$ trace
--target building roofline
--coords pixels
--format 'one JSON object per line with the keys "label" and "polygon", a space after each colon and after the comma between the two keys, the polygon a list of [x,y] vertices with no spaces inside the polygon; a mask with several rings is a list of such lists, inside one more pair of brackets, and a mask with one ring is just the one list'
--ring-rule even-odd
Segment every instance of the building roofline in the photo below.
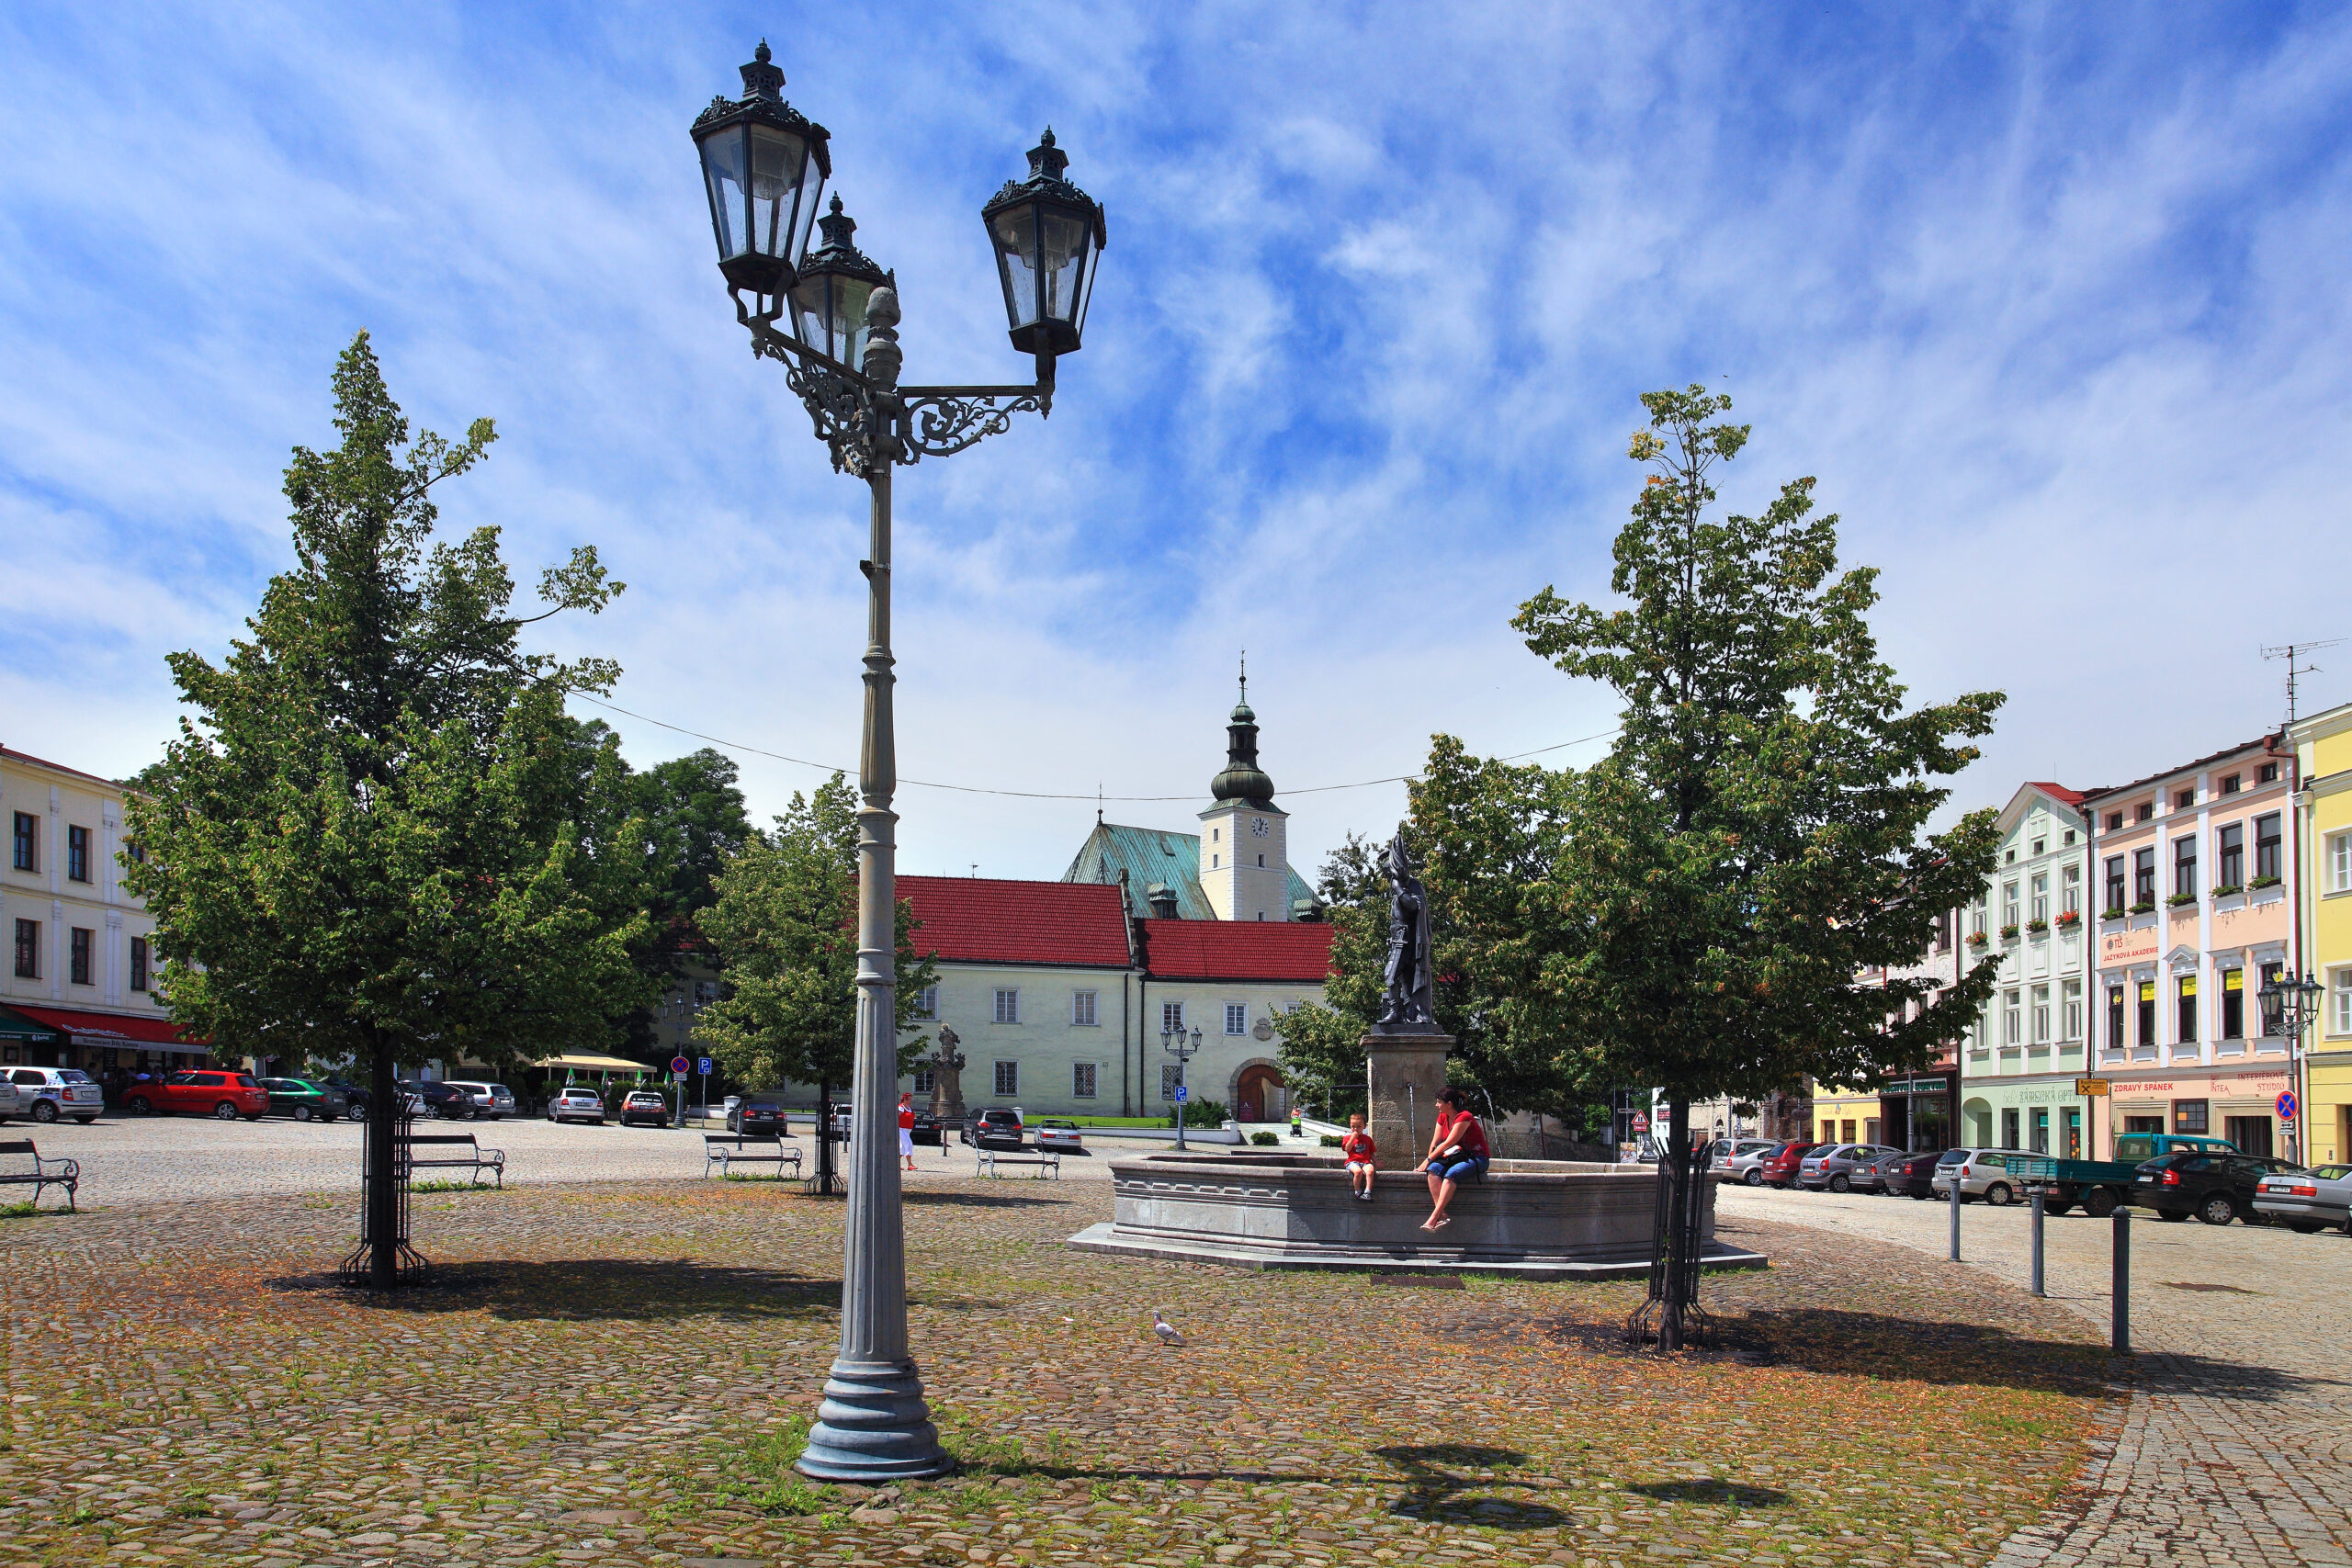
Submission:
{"label": "building roofline", "polygon": [[2102,801],[2117,795],[2132,793],[2154,784],[2204,769],[2214,763],[2244,753],[2259,750],[2269,755],[2280,752],[2285,735],[2283,729],[2267,731],[2249,741],[2223,749],[2185,763],[2157,772],[2128,783],[2086,792],[2082,798],[2085,803]]}
{"label": "building roofline", "polygon": [[5,746],[0,746],[0,759],[43,769],[74,778],[100,784],[119,793],[130,793],[127,786],[118,782],[25,753]]}

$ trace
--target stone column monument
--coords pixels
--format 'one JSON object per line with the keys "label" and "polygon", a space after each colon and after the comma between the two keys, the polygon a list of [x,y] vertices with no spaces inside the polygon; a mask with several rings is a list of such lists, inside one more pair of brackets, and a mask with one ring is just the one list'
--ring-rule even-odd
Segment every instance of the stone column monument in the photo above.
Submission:
{"label": "stone column monument", "polygon": [[1387,846],[1386,873],[1392,889],[1385,996],[1378,1019],[1363,1042],[1367,1055],[1368,1131],[1375,1141],[1380,1168],[1405,1170],[1416,1168],[1434,1129],[1435,1094],[1446,1082],[1446,1060],[1454,1038],[1440,1031],[1434,1016],[1430,920],[1425,886],[1414,873],[1401,833]]}

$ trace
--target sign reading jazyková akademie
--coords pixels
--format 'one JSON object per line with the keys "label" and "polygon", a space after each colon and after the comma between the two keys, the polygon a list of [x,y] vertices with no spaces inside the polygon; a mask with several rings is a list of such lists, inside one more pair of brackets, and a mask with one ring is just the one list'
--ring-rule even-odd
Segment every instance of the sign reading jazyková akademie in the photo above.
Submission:
{"label": "sign reading jazykov\u00e1 akademie", "polygon": [[2153,923],[2103,935],[2100,940],[2099,964],[2100,968],[2111,968],[2155,958],[2161,946],[2159,926]]}

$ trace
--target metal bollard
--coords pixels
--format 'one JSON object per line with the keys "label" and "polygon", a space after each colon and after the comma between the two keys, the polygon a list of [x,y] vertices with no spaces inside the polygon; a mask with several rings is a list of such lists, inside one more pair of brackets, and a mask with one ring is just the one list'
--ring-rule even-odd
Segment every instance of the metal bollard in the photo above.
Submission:
{"label": "metal bollard", "polygon": [[1950,1207],[1950,1261],[1962,1262],[1961,1234],[1962,1179],[1960,1172],[1963,1168],[1954,1168]]}
{"label": "metal bollard", "polygon": [[2036,1186],[2030,1194],[2031,1260],[2030,1264],[2031,1293],[2037,1297],[2046,1297],[2044,1258],[2044,1234],[2045,1201],[2043,1190]]}
{"label": "metal bollard", "polygon": [[2120,1206],[2112,1214],[2111,1309],[2111,1344],[2114,1354],[2124,1355],[2131,1354],[2129,1305],[2130,1285],[2130,1213]]}

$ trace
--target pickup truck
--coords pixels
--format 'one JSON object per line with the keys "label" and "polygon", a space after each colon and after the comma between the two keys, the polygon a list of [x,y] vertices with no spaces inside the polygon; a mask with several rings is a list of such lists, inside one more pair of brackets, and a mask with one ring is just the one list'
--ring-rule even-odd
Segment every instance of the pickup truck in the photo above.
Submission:
{"label": "pickup truck", "polygon": [[2009,1155],[2008,1169],[2023,1182],[2043,1188],[2046,1213],[2064,1215],[2079,1203],[2091,1217],[2102,1219],[2131,1200],[2137,1165],[2178,1150],[2221,1153],[2237,1152],[2226,1140],[2177,1134],[2135,1134],[2120,1135],[2116,1141],[2117,1160],[2105,1162],[2058,1158],[2033,1155]]}

